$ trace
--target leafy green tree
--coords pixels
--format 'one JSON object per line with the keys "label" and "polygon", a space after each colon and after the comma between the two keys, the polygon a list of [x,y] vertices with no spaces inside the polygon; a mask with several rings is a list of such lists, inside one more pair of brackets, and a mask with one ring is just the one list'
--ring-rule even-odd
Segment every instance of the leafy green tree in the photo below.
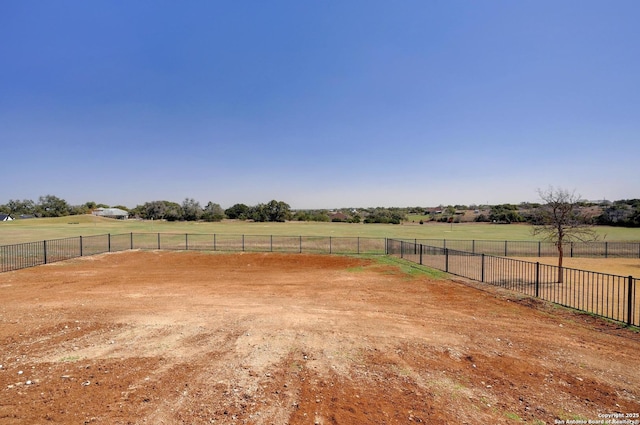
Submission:
{"label": "leafy green tree", "polygon": [[309,211],[297,210],[292,216],[292,220],[297,221],[311,221],[311,215]]}
{"label": "leafy green tree", "polygon": [[225,215],[230,219],[234,219],[245,220],[250,217],[250,212],[251,208],[244,204],[236,204],[229,208],[224,211]]}
{"label": "leafy green tree", "polygon": [[70,206],[69,211],[70,215],[81,215],[89,213],[92,210],[90,210],[83,204],[84,205],[80,205]]}
{"label": "leafy green tree", "polygon": [[474,220],[476,222],[487,222],[491,221],[486,215],[481,213],[482,214],[477,215]]}
{"label": "leafy green tree", "polygon": [[326,210],[298,210],[291,216],[291,220],[297,221],[301,221],[328,222],[331,220]]}
{"label": "leafy green tree", "polygon": [[182,219],[189,221],[196,221],[200,219],[203,214],[203,210],[199,202],[198,202],[192,198],[186,198],[182,204]]}
{"label": "leafy green tree", "polygon": [[326,211],[315,211],[314,213],[310,215],[310,221],[319,222],[329,222],[330,218]]}
{"label": "leafy green tree", "polygon": [[268,221],[268,215],[267,206],[264,204],[258,204],[258,205],[251,207],[249,214],[250,218],[257,222],[264,222]]}
{"label": "leafy green tree", "polygon": [[502,204],[500,205],[496,205],[491,207],[489,218],[490,221],[501,223],[521,222],[525,219],[519,214],[517,206],[510,204]]}
{"label": "leafy green tree", "polygon": [[223,220],[225,216],[225,212],[219,204],[210,202],[206,206],[202,215],[202,219],[208,222],[215,222]]}
{"label": "leafy green tree", "polygon": [[159,220],[164,219],[170,221],[182,220],[183,214],[182,208],[178,203],[167,201],[152,201],[137,207],[133,210],[142,218],[152,220]]}
{"label": "leafy green tree", "polygon": [[154,220],[159,220],[164,219],[166,211],[166,206],[164,201],[150,201],[152,202],[147,202],[142,206],[140,210],[140,214],[143,219]]}
{"label": "leafy green tree", "polygon": [[291,218],[290,206],[287,203],[280,201],[273,200],[266,204],[259,204],[251,209],[251,217],[254,221],[261,222],[283,222]]}
{"label": "leafy green tree", "polygon": [[640,206],[636,207],[635,207],[633,212],[630,217],[628,221],[628,225],[631,227],[640,227]]}
{"label": "leafy green tree", "polygon": [[178,203],[168,201],[164,201],[166,206],[165,215],[165,219],[168,221],[176,221],[183,220],[184,216],[184,212],[181,205],[177,204]]}
{"label": "leafy green tree", "polygon": [[57,217],[68,216],[70,213],[70,208],[69,204],[65,200],[52,195],[47,195],[45,196],[40,196],[37,204],[35,209],[37,214],[42,217]]}
{"label": "leafy green tree", "polygon": [[135,217],[144,219],[146,218],[144,210],[144,205],[135,205],[137,206],[129,210],[130,215]]}
{"label": "leafy green tree", "polygon": [[622,200],[616,201],[604,208],[603,209],[601,215],[597,217],[597,224],[607,225],[629,227],[640,227],[640,199],[632,199],[630,200]]}
{"label": "leafy green tree", "polygon": [[291,218],[291,210],[290,205],[282,201],[271,200],[267,205],[269,221],[276,222],[284,222]]}
{"label": "leafy green tree", "polygon": [[406,215],[402,211],[401,209],[395,208],[383,208],[379,207],[374,209],[370,211],[369,215],[364,219],[364,223],[371,223],[394,224],[399,224],[406,219]]}
{"label": "leafy green tree", "polygon": [[15,216],[24,215],[31,215],[35,214],[36,210],[34,201],[25,199],[21,201],[19,200],[11,200],[4,206],[3,211],[8,214]]}

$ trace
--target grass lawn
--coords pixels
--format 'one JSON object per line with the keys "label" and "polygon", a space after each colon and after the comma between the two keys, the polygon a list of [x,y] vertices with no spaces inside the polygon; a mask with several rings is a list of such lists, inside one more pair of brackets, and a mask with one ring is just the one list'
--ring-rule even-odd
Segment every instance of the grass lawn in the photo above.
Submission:
{"label": "grass lawn", "polygon": [[[260,223],[237,221],[225,221],[217,223],[148,221],[138,220],[116,220],[88,215],[54,218],[28,219],[0,223],[0,245],[72,237],[104,234],[141,233],[239,234],[254,235],[327,236],[352,236],[386,238],[481,240],[538,240],[531,235],[531,226],[524,224],[503,225],[483,223],[461,223],[457,224],[435,223],[424,224],[408,223],[399,225],[301,222],[273,223]],[[601,226],[596,228],[601,240],[614,241],[640,241],[640,229],[622,228]]]}

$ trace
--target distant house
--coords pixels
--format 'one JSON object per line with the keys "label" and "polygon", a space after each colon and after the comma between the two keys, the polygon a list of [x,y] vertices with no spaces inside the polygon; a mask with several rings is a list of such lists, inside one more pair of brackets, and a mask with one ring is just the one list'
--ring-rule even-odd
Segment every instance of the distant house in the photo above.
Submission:
{"label": "distant house", "polygon": [[0,222],[5,221],[12,221],[13,219],[10,215],[2,213],[0,213]]}
{"label": "distant house", "polygon": [[121,209],[115,208],[96,208],[92,213],[93,215],[110,218],[126,220],[129,216],[129,212]]}
{"label": "distant house", "polygon": [[342,222],[347,221],[349,217],[346,215],[340,212],[336,212],[334,213],[330,213],[329,216],[332,222]]}

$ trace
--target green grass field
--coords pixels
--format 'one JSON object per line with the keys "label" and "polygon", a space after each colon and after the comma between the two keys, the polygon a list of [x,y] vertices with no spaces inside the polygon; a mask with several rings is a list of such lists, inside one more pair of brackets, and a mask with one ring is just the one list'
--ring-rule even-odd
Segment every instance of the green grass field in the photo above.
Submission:
{"label": "green grass field", "polygon": [[[0,245],[72,237],[104,234],[139,233],[156,233],[227,234],[309,236],[357,236],[364,237],[473,240],[538,240],[531,235],[531,226],[524,224],[505,225],[481,223],[462,223],[458,224],[430,223],[422,225],[414,223],[407,223],[398,225],[301,222],[273,223],[260,223],[237,221],[225,221],[217,223],[148,221],[136,220],[123,221],[87,215],[56,218],[49,218],[18,220],[0,223]],[[600,240],[615,241],[640,241],[640,229],[609,227],[596,227]]]}

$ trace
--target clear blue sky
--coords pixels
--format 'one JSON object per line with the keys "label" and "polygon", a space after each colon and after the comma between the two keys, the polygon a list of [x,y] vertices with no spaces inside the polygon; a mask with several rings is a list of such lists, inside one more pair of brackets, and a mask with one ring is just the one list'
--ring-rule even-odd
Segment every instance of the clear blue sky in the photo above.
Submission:
{"label": "clear blue sky", "polygon": [[238,202],[253,205],[274,199],[287,202],[294,208],[316,208],[538,202],[537,189],[551,185],[575,190],[586,199],[640,198],[640,0],[431,1],[322,0],[314,1],[59,1],[0,0],[0,203],[52,194],[78,205],[88,201],[132,207],[153,200],[216,202],[226,208]]}

